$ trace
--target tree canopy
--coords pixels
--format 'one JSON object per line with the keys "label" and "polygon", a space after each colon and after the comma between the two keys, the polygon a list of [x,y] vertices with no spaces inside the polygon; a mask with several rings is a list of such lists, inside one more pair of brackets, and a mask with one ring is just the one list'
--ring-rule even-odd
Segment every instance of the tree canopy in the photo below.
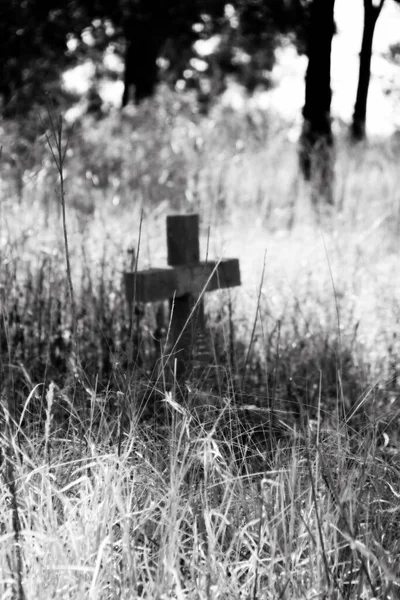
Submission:
{"label": "tree canopy", "polygon": [[[226,77],[234,76],[251,91],[258,85],[268,85],[268,76],[274,64],[274,51],[284,36],[290,36],[300,50],[304,51],[308,3],[301,0],[233,0],[229,3],[222,0],[68,0],[5,0],[2,4],[2,18],[0,22],[0,94],[3,105],[3,113],[11,115],[28,110],[34,99],[41,100],[46,89],[57,95],[61,75],[66,68],[89,58],[101,67],[103,53],[111,44],[125,61],[125,104],[129,99],[129,86],[135,87],[135,100],[139,101],[152,93],[158,80],[163,79],[174,85],[180,79],[189,87],[201,87],[205,80],[213,81],[212,94],[223,90]],[[199,57],[195,49],[195,41],[215,39],[218,35],[218,41],[208,55]]]}
{"label": "tree canopy", "polygon": [[44,1],[40,0],[5,0],[1,5],[0,34],[0,94],[6,114],[13,115],[27,111],[34,100],[42,97],[45,90],[54,88],[54,84],[58,81],[63,70],[74,63],[75,57],[68,52],[67,41],[71,32],[86,25],[83,12],[78,2],[65,2],[61,0]]}

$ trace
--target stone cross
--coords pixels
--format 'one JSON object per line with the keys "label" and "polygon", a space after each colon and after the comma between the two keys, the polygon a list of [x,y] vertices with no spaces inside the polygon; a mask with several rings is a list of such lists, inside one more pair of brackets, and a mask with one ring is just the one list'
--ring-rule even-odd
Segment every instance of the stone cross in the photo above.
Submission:
{"label": "stone cross", "polygon": [[203,333],[205,328],[203,303],[202,298],[204,293],[240,285],[239,259],[200,262],[199,228],[199,216],[195,214],[166,216],[167,234],[168,268],[155,268],[134,272],[125,272],[126,297],[131,307],[133,303],[148,303],[169,300],[171,312],[171,332],[174,357],[177,361],[177,372],[179,376],[189,374],[192,363],[192,354],[198,332]]}

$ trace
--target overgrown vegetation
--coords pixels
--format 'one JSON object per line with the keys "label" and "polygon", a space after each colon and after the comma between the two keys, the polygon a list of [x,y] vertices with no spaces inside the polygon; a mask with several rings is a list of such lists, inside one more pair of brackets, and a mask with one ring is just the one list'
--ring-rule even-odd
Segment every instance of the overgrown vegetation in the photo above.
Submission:
{"label": "overgrown vegetation", "polygon": [[[68,145],[63,169],[70,266],[76,306],[76,343],[66,267],[57,171],[46,143],[47,116],[36,125],[44,136],[17,146],[12,124],[3,125],[1,169],[1,447],[0,554],[2,598],[396,598],[399,594],[399,355],[398,245],[400,222],[398,147],[390,141],[352,148],[338,132],[335,206],[313,206],[310,191],[298,175],[296,147],[289,139],[287,125],[251,108],[241,114],[220,106],[204,119],[186,102],[165,91],[135,111],[97,121],[86,118],[65,134]],[[133,246],[141,268],[162,265],[165,260],[165,215],[172,210],[198,211],[202,219],[202,255],[240,257],[243,287],[206,297],[212,359],[185,382],[173,381],[173,360],[166,364],[168,321],[158,306],[143,306],[130,316],[124,297],[122,274],[134,264]],[[136,247],[142,219],[141,246]]]}

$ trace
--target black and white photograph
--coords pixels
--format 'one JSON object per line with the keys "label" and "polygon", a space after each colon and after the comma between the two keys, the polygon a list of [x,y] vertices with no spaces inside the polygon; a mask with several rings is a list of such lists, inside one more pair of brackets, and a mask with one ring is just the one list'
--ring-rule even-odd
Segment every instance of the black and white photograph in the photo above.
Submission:
{"label": "black and white photograph", "polygon": [[400,0],[0,0],[0,600],[400,600]]}

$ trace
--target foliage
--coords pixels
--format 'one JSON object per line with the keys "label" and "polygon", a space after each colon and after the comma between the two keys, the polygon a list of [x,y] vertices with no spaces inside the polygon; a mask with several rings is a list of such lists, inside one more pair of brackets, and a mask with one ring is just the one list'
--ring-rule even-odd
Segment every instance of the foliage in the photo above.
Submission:
{"label": "foliage", "polygon": [[67,51],[68,34],[85,23],[84,15],[74,1],[66,3],[61,0],[54,0],[50,3],[33,0],[6,0],[2,5],[2,16],[0,24],[0,52],[2,59],[0,65],[0,93],[4,106],[4,114],[10,116],[26,112],[32,106],[32,99],[43,104],[45,91],[51,91],[53,99],[57,97],[57,83],[63,70],[73,64],[73,58]]}
{"label": "foliage", "polygon": [[[4,4],[0,31],[2,63],[0,69],[0,95],[3,102],[3,115],[23,114],[31,107],[32,99],[42,104],[45,91],[61,102],[60,77],[65,68],[89,59],[96,65],[96,77],[105,72],[103,64],[104,54],[109,49],[125,58],[127,80],[139,87],[138,77],[151,77],[149,93],[159,77],[173,85],[179,80],[201,91],[205,101],[222,91],[227,77],[234,76],[251,91],[259,84],[268,85],[268,75],[274,63],[274,50],[284,35],[290,34],[300,50],[304,48],[305,23],[307,11],[299,0],[283,3],[277,0],[272,2],[236,0],[228,5],[223,1],[197,0],[193,2],[149,0],[122,0],[115,2],[104,0],[75,0],[67,3],[57,0],[49,4],[33,0],[9,0]],[[149,61],[144,74],[132,74],[128,55],[131,47],[134,62]],[[198,55],[194,42],[216,40],[210,53]]]}
{"label": "foliage", "polygon": [[[97,4],[98,15],[111,20],[116,28],[121,28],[129,47],[131,35],[138,35],[136,28],[149,28],[162,38],[157,58],[162,60],[161,78],[173,84],[180,80],[184,81],[187,87],[199,89],[206,96],[211,97],[221,92],[227,76],[234,76],[252,92],[258,84],[268,85],[268,74],[274,63],[274,51],[283,34],[291,34],[299,49],[304,45],[305,25],[307,18],[307,7],[297,0],[288,3],[240,0],[227,4],[223,1],[198,0],[190,3],[183,3],[179,0],[168,3],[129,1],[123,4],[119,14],[101,2]],[[218,39],[212,51],[199,56],[195,49],[195,42]]]}

